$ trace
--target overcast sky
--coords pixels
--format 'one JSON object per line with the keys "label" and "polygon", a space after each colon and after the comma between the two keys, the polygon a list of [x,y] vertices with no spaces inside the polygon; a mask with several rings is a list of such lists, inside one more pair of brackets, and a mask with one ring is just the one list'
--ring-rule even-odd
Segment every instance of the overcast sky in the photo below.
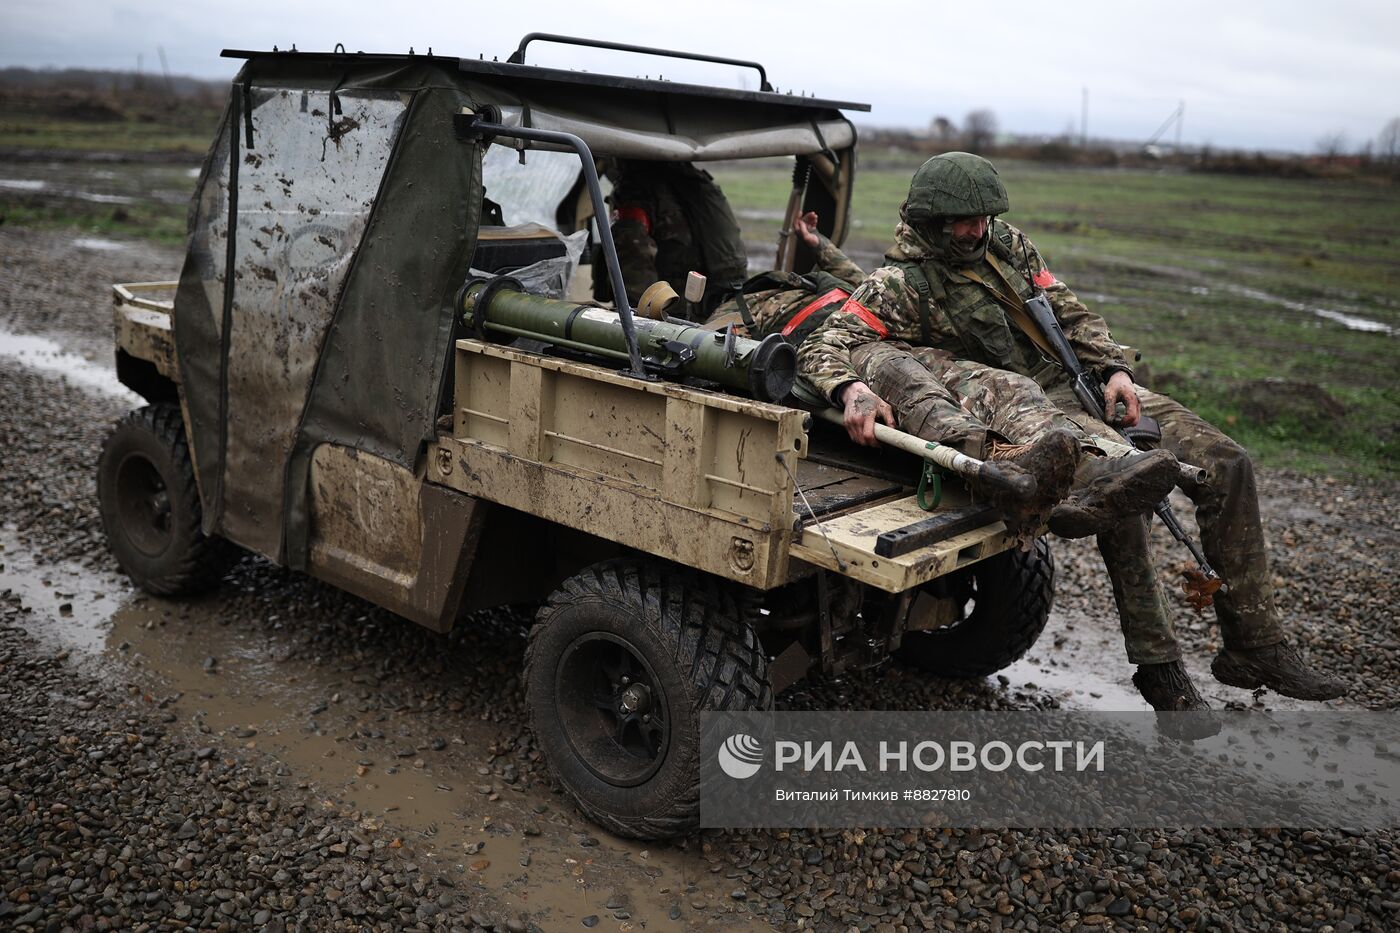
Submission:
{"label": "overcast sky", "polygon": [[[860,125],[922,126],[938,114],[960,123],[970,109],[991,108],[1005,131],[1055,134],[1079,126],[1082,88],[1089,89],[1089,134],[1136,141],[1148,137],[1185,101],[1184,143],[1313,151],[1321,137],[1341,132],[1353,147],[1375,138],[1386,121],[1400,115],[1400,4],[1389,0],[1319,0],[1130,2],[1001,0],[995,3],[727,0],[693,3],[626,0],[515,0],[511,2],[273,2],[262,0],[214,3],[132,0],[105,4],[88,0],[0,0],[0,65],[133,69],[141,53],[148,71],[158,70],[157,46],[164,48],[172,72],[214,78],[232,76],[237,64],[217,57],[224,47],[328,50],[341,41],[351,50],[404,52],[410,47],[461,56],[506,56],[525,32],[548,31],[761,60],[777,86],[873,104],[872,114],[855,116]],[[624,74],[649,74],[738,86],[753,76],[723,66],[705,70],[653,59],[531,45],[530,62]]]}

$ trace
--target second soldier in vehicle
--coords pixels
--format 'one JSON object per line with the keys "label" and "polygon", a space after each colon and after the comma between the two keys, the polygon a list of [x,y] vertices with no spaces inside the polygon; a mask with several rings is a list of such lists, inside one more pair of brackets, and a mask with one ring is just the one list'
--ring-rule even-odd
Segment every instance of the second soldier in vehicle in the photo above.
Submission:
{"label": "second soldier in vehicle", "polygon": [[[629,302],[636,307],[644,290],[656,281],[666,281],[679,294],[684,293],[688,272],[695,271],[707,276],[707,286],[700,310],[702,320],[725,296],[733,293],[747,277],[747,256],[738,223],[724,195],[709,173],[689,164],[616,159],[604,167],[614,186],[609,198],[612,208],[612,230]],[[594,298],[604,302],[613,300],[611,285],[607,275],[594,274]],[[594,270],[603,268],[599,255],[595,255]]]}

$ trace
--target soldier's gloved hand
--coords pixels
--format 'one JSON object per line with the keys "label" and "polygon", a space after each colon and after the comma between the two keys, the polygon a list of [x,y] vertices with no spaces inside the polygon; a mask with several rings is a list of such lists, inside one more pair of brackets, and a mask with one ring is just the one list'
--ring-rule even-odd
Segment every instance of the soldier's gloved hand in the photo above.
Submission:
{"label": "soldier's gloved hand", "polygon": [[852,382],[842,389],[843,419],[845,427],[852,441],[867,446],[879,446],[874,433],[877,418],[892,428],[895,424],[893,408],[862,382]]}
{"label": "soldier's gloved hand", "polygon": [[[1128,374],[1120,370],[1113,373],[1104,387],[1104,404],[1105,414],[1111,423],[1115,423],[1120,427],[1133,427],[1138,423],[1140,416],[1140,403],[1132,381]],[[1126,412],[1121,420],[1114,422],[1114,412],[1119,401],[1126,405]]]}

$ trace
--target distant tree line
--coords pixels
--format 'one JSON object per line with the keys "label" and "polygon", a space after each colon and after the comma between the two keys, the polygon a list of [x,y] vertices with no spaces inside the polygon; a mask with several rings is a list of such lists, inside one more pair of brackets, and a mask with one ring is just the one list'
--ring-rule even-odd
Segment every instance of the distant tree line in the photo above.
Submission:
{"label": "distant tree line", "polygon": [[179,97],[201,97],[211,94],[221,98],[226,94],[230,78],[222,81],[208,80],[176,75],[164,76],[159,73],[68,68],[64,69],[35,69],[20,67],[0,67],[0,89],[40,91],[70,91],[107,93],[131,91],[172,94]]}
{"label": "distant tree line", "polygon": [[1167,164],[1198,171],[1302,177],[1341,177],[1360,175],[1400,178],[1400,116],[1387,121],[1375,138],[1353,147],[1344,132],[1328,133],[1318,139],[1311,156],[1218,148],[1208,145],[1177,148],[1167,144],[1149,146],[1131,142],[1080,138],[1071,125],[1054,137],[1032,137],[1000,132],[995,112],[981,107],[966,114],[960,125],[942,114],[931,119],[925,132],[889,129],[863,130],[862,137],[868,141],[933,153],[957,150],[1050,162],[1102,166],[1108,165]]}

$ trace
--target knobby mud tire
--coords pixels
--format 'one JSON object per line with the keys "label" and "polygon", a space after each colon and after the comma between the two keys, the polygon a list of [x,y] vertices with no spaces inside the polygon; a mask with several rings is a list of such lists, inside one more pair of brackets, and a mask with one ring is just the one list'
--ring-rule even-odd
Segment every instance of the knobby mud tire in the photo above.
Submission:
{"label": "knobby mud tire", "polygon": [[[644,839],[670,838],[695,830],[699,821],[700,714],[705,711],[771,710],[774,701],[763,649],[755,632],[743,619],[742,609],[724,587],[697,574],[644,561],[623,559],[597,564],[564,581],[542,607],[530,633],[525,656],[526,692],[532,731],[551,774],[591,820],[616,835]],[[565,733],[556,676],[571,644],[591,631],[625,637],[653,669],[668,706],[668,746],[659,769],[638,786],[619,787],[600,778],[576,752]]]}
{"label": "knobby mud tire", "polygon": [[[120,565],[138,587],[160,596],[184,596],[202,593],[216,586],[235,557],[235,550],[223,539],[205,535],[202,529],[202,510],[179,407],[168,404],[155,404],[130,412],[117,423],[104,441],[98,464],[98,490],[100,511],[109,546]],[[146,470],[163,484],[169,514],[162,529],[145,529],[145,547],[138,546],[138,529],[132,525],[137,519],[122,479],[123,464],[130,470]],[[164,546],[153,550],[153,542]]]}
{"label": "knobby mud tire", "polygon": [[1047,538],[1037,538],[1029,552],[1014,548],[972,566],[968,571],[976,581],[976,600],[970,613],[954,624],[942,629],[906,634],[897,655],[901,661],[926,672],[949,679],[978,679],[996,673],[1023,657],[1035,643],[1046,626],[1053,601],[1054,565]]}

